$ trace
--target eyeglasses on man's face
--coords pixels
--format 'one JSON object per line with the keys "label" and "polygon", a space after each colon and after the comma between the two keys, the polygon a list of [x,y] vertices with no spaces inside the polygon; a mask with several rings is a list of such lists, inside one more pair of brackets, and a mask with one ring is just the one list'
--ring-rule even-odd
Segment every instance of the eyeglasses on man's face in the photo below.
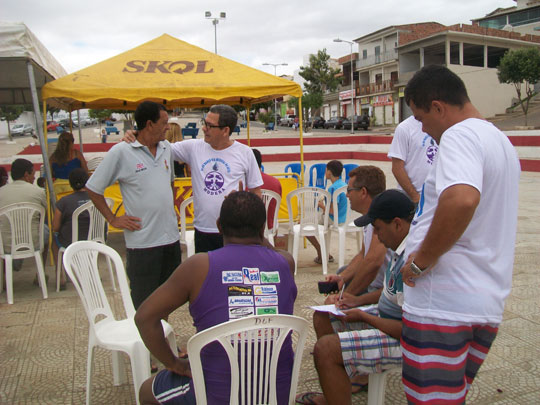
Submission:
{"label": "eyeglasses on man's face", "polygon": [[347,188],[347,193],[349,193],[353,191],[357,191],[367,187],[363,186],[360,186],[362,187],[351,187]]}
{"label": "eyeglasses on man's face", "polygon": [[219,128],[221,129],[225,127],[226,126],[214,125],[207,123],[205,119],[201,119],[201,126],[206,127],[208,129],[215,128]]}

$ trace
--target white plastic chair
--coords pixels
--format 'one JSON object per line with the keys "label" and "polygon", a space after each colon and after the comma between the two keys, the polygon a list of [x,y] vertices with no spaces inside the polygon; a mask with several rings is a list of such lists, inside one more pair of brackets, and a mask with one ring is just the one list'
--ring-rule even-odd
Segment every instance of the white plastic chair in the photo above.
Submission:
{"label": "white plastic chair", "polygon": [[[72,243],[65,251],[63,261],[67,273],[74,285],[80,297],[89,321],[89,335],[87,365],[86,404],[90,404],[93,367],[93,359],[94,347],[98,346],[112,351],[112,360],[114,385],[119,385],[126,381],[126,374],[122,357],[120,352],[127,353],[130,359],[136,402],[139,403],[138,399],[139,389],[142,383],[151,376],[150,367],[150,354],[142,340],[134,321],[135,310],[130,295],[126,274],[122,260],[118,253],[110,247],[94,241],[81,241]],[[127,318],[120,320],[116,320],[104,290],[100,277],[98,267],[98,254],[102,254],[109,258],[114,265],[125,312]],[[162,320],[165,335],[173,352],[177,355],[177,348],[173,328],[166,322]]]}
{"label": "white plastic chair", "polygon": [[358,251],[359,253],[362,245],[362,239],[360,237],[364,229],[356,226],[353,221],[360,215],[355,213],[351,208],[349,199],[346,196],[347,204],[347,216],[345,222],[339,225],[338,206],[338,196],[343,193],[346,195],[348,186],[346,185],[334,191],[332,196],[333,200],[332,203],[334,216],[333,223],[329,226],[330,232],[327,242],[327,249],[330,251],[331,232],[338,232],[338,247],[339,251],[338,256],[338,269],[345,265],[345,258],[346,233],[352,233],[355,235],[357,244]]}
{"label": "white plastic chair", "polygon": [[[105,244],[106,242],[106,221],[104,217],[90,200],[75,210],[72,215],[72,242],[76,242],[78,239],[78,219],[81,214],[86,211],[90,218],[88,235],[86,240],[94,241]],[[60,291],[60,273],[62,270],[62,256],[66,249],[65,247],[59,248],[56,275],[56,292]],[[116,292],[116,286],[111,264],[107,256],[107,262],[113,289]],[[106,202],[110,209],[112,210],[114,203],[113,199],[109,198],[105,198]]]}
{"label": "white plastic chair", "polygon": [[368,398],[367,405],[384,405],[385,399],[385,385],[387,374],[393,369],[389,369],[380,373],[373,374],[369,374],[368,394]]}
{"label": "white plastic chair", "polygon": [[[330,196],[329,192],[323,189],[315,187],[304,187],[291,191],[287,196],[287,204],[289,216],[289,251],[291,251],[291,238],[292,240],[292,253],[295,263],[295,275],[297,270],[298,251],[301,237],[306,236],[315,236],[320,244],[322,262],[323,274],[327,274],[328,262],[328,252],[326,248],[326,235],[328,231],[329,210]],[[321,201],[326,205],[323,214],[323,225],[319,224],[319,211],[317,203]],[[293,198],[296,198],[298,217],[296,222],[292,214]]]}
{"label": "white plastic chair", "polygon": [[90,159],[87,163],[87,167],[89,172],[94,172],[104,158],[100,156]]}
{"label": "white plastic chair", "polygon": [[299,373],[305,342],[309,328],[309,324],[305,319],[290,315],[263,315],[252,316],[223,323],[200,332],[190,338],[187,345],[197,404],[206,404],[206,389],[200,356],[201,349],[208,344],[215,341],[222,345],[227,354],[231,368],[231,391],[229,404],[277,404],[276,380],[278,360],[282,346],[289,333],[293,331],[297,333],[296,345],[288,403],[294,405]]}
{"label": "white plastic chair", "polygon": [[[0,292],[3,288],[3,284],[4,260],[6,264],[5,272],[7,297],[8,304],[13,304],[13,260],[34,257],[36,261],[36,268],[38,280],[44,299],[48,298],[44,267],[41,254],[44,248],[44,230],[45,208],[40,205],[32,203],[17,203],[6,206],[0,210],[0,221],[4,222],[3,230],[0,234]],[[37,215],[38,216],[39,226],[39,245],[34,247],[32,227],[32,218]],[[8,240],[3,232],[9,228],[11,239],[10,253],[4,252],[4,240]]]}
{"label": "white plastic chair", "polygon": [[188,230],[186,220],[186,210],[189,206],[193,204],[193,195],[182,201],[179,208],[180,212],[180,243],[186,245],[186,250],[187,258],[195,254],[195,244],[194,239],[195,231],[192,229]]}
{"label": "white plastic chair", "polygon": [[[266,220],[264,235],[273,246],[275,246],[275,238],[277,235],[279,226],[278,219],[279,210],[281,202],[281,196],[277,193],[273,191],[265,189],[261,189],[261,195],[262,199],[265,204],[265,208],[267,213],[267,222]],[[269,216],[268,218],[268,210],[271,200],[276,202],[275,208],[272,219],[273,227],[268,229]]]}

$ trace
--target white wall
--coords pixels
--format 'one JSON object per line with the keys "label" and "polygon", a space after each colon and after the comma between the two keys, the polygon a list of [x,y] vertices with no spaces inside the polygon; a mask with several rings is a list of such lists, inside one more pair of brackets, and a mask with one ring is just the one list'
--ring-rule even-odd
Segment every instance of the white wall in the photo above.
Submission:
{"label": "white wall", "polygon": [[506,109],[511,106],[512,99],[517,97],[516,91],[513,85],[499,83],[497,76],[497,69],[491,68],[482,68],[469,66],[449,65],[448,67],[460,77],[465,83],[470,99],[483,116],[487,118],[499,113],[505,113]]}

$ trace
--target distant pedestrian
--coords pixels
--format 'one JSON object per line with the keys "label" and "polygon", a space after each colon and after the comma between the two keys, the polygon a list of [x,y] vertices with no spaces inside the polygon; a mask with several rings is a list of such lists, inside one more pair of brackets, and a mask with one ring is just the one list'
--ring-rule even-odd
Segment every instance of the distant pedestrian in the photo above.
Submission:
{"label": "distant pedestrian", "polygon": [[107,143],[107,139],[108,135],[106,131],[106,129],[102,129],[101,135],[101,139],[102,143]]}

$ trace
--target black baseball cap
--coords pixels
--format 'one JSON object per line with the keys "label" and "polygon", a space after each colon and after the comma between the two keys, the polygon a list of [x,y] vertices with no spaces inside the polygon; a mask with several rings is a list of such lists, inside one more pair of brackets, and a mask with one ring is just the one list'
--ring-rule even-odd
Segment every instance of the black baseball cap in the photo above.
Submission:
{"label": "black baseball cap", "polygon": [[400,218],[407,218],[415,212],[415,205],[406,194],[399,190],[391,189],[383,192],[374,197],[372,201],[367,214],[354,220],[355,225],[359,227],[363,227],[371,223],[377,219],[390,220],[397,217]]}

